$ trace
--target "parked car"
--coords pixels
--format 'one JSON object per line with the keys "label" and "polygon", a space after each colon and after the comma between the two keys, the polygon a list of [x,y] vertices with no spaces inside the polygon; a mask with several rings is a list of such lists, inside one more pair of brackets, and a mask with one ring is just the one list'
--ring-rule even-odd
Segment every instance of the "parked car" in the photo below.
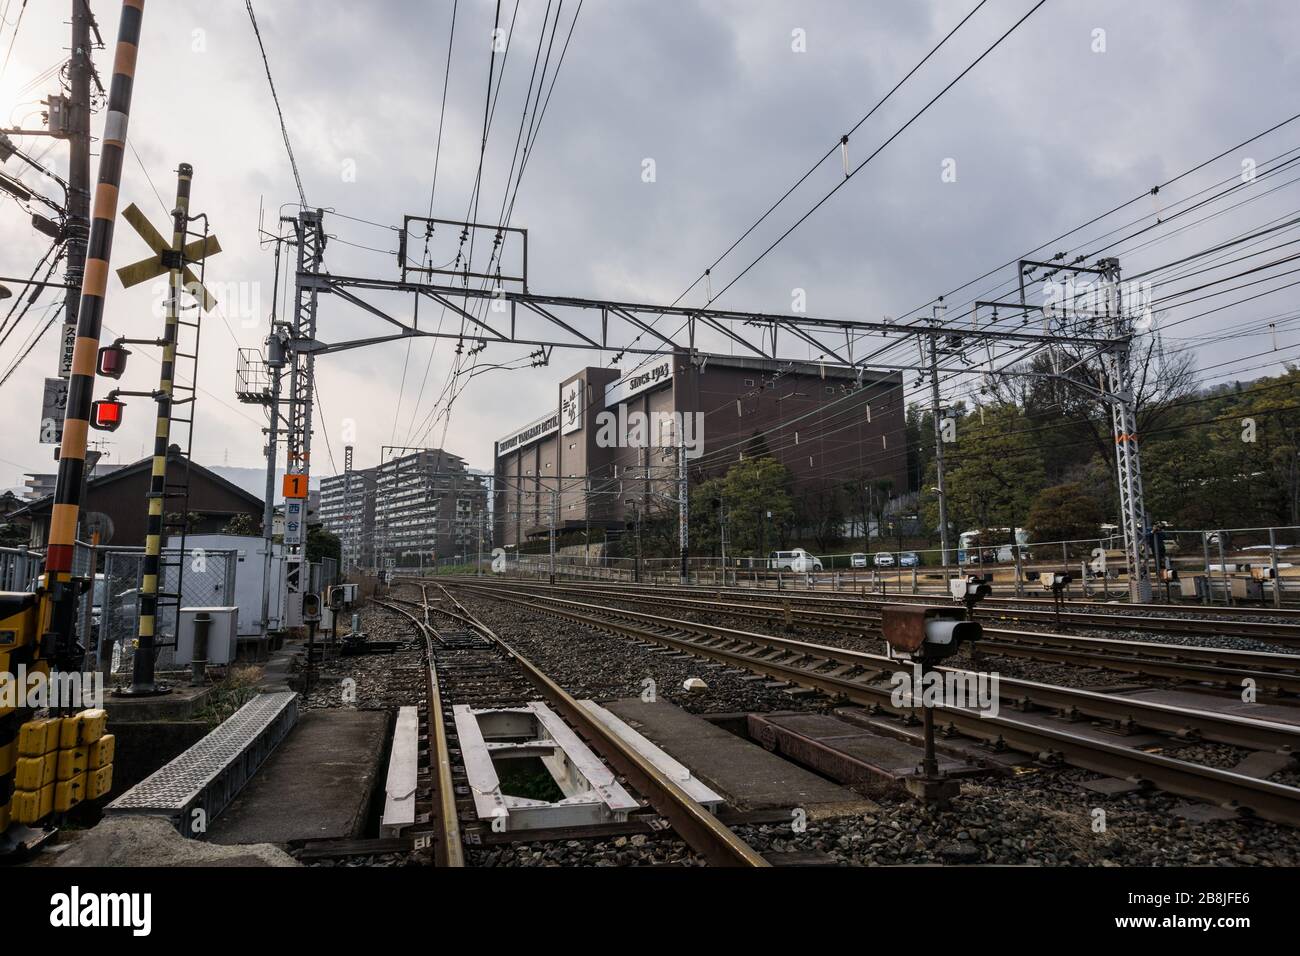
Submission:
{"label": "parked car", "polygon": [[852,553],[850,562],[852,568],[866,568],[868,565],[868,556],[864,553]]}
{"label": "parked car", "polygon": [[820,559],[807,553],[804,549],[794,549],[789,551],[775,551],[771,552],[768,565],[770,569],[779,570],[787,570],[799,573],[805,573],[824,570]]}
{"label": "parked car", "polygon": [[902,552],[899,556],[899,566],[905,568],[914,568],[920,566],[920,560],[918,555],[914,552]]}
{"label": "parked car", "polygon": [[878,552],[873,559],[874,564],[877,568],[894,567],[896,562],[893,554],[886,552]]}

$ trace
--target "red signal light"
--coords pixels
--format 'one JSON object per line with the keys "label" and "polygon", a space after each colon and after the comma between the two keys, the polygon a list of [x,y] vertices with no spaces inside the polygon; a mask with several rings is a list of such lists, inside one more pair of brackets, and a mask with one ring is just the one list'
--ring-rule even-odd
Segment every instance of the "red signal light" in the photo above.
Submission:
{"label": "red signal light", "polygon": [[115,344],[100,348],[98,353],[97,368],[97,373],[102,376],[114,379],[120,378],[125,371],[128,357],[130,352],[121,346]]}
{"label": "red signal light", "polygon": [[125,403],[111,399],[107,399],[92,402],[90,426],[98,430],[113,431],[117,429],[122,422],[124,413]]}

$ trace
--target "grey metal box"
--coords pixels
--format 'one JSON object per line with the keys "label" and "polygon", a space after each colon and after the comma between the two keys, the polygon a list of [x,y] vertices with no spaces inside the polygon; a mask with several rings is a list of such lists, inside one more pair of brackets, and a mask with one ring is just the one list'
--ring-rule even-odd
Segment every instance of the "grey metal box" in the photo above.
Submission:
{"label": "grey metal box", "polygon": [[236,656],[238,628],[238,606],[224,607],[182,607],[180,611],[175,663],[182,666],[190,664],[193,660],[194,644],[195,616],[200,612],[206,612],[212,619],[208,634],[207,658],[208,664],[223,665],[233,662]]}

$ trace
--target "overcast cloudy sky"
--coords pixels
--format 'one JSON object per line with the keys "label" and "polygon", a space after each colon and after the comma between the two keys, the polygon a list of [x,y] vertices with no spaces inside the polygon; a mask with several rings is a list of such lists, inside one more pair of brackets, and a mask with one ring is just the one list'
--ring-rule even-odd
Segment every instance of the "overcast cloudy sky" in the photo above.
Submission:
{"label": "overcast cloudy sky", "polygon": [[[1292,2],[1051,0],[721,299],[721,306],[785,312],[793,287],[807,289],[809,313],[838,318],[897,317],[1298,112],[1300,6]],[[536,292],[670,302],[978,2],[973,0],[839,2],[735,0],[584,0],[520,190],[512,224],[529,229],[531,286]],[[204,325],[197,460],[260,467],[262,413],[233,398],[235,349],[260,345],[271,305],[272,253],[258,243],[259,213],[269,229],[296,193],[247,10],[238,0],[150,0],[146,7],[129,139],[168,206],[178,162],[195,166],[192,210],[208,212],[224,249],[208,268],[214,283],[244,283],[242,297]],[[309,203],[383,225],[428,210],[453,0],[256,0],[255,6]],[[355,420],[357,465],[374,464],[384,443],[415,440],[448,374],[453,344],[420,340],[409,351],[400,343],[323,358],[317,365],[325,429],[341,470],[344,419]],[[477,165],[496,0],[459,0],[434,209],[437,216],[464,218]],[[557,351],[549,368],[478,375],[462,392],[451,415],[444,446],[488,468],[493,438],[542,413],[560,377],[610,355]],[[1033,5],[1034,0],[992,0],[851,139],[850,160],[860,162]],[[0,123],[39,126],[39,99],[57,89],[54,81],[22,89],[65,54],[71,0],[29,2],[0,83]],[[52,471],[51,447],[36,443],[41,381],[55,370],[56,326],[0,390],[0,488],[19,484],[23,471]],[[546,1],[521,0],[486,155],[480,218],[497,217]],[[1286,185],[1229,214],[1124,260],[1130,272],[1215,243],[1296,210],[1296,187]],[[1157,213],[1177,200],[1300,145],[1299,122],[1219,161],[1106,226]],[[331,217],[331,233],[377,252],[333,242],[325,260],[332,273],[397,277],[392,230]],[[713,275],[715,291],[844,175],[836,155]],[[0,201],[0,276],[26,276],[47,245],[14,202]],[[111,281],[105,334],[156,335],[149,288],[124,289]],[[1294,288],[1178,327],[1178,341],[1298,307]],[[138,399],[107,450],[111,460],[134,460],[146,453],[153,411]],[[377,321],[328,298],[320,308],[323,338],[380,333]],[[135,158],[128,154],[121,195],[161,224],[166,214]],[[1261,350],[1256,339],[1215,346],[1207,379],[1246,368],[1246,379],[1269,371],[1256,360],[1222,368],[1220,362]],[[140,259],[146,247],[124,224],[117,231],[113,266]],[[65,145],[36,137],[22,143],[62,171],[67,161]],[[7,368],[38,321],[38,308],[0,350],[0,368]],[[120,4],[90,0],[107,42],[115,36]],[[154,387],[156,365],[137,357],[123,386]],[[18,3],[1,0],[0,54],[9,47]],[[579,3],[564,0],[552,68]],[[1277,359],[1297,356],[1300,334],[1282,327]],[[333,472],[318,429],[316,473]],[[96,54],[105,81],[111,72],[111,48]],[[645,159],[655,160],[655,182],[642,181]],[[956,182],[941,177],[947,159],[956,160]],[[516,3],[503,0],[501,17],[507,27]],[[503,363],[528,350],[486,354]],[[438,443],[441,423],[424,440]]]}

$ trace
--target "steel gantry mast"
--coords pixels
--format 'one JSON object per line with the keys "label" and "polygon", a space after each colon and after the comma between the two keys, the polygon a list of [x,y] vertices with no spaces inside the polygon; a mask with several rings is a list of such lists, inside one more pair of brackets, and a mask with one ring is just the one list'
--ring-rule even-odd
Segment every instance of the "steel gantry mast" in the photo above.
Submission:
{"label": "steel gantry mast", "polygon": [[314,353],[294,348],[297,343],[316,340],[318,291],[314,283],[303,281],[303,277],[320,275],[326,241],[320,210],[301,208],[293,224],[295,232],[298,280],[295,284],[294,308],[288,342],[289,383],[286,421],[286,473],[284,481],[284,543],[286,550],[286,602],[284,623],[292,627],[302,623],[301,596],[310,589],[309,568],[304,555],[309,493],[314,384]]}
{"label": "steel gantry mast", "polygon": [[1108,258],[1098,262],[1106,286],[1106,332],[1116,343],[1103,357],[1116,446],[1116,462],[1120,512],[1129,572],[1130,600],[1145,603],[1152,601],[1152,587],[1149,573],[1146,541],[1147,521],[1141,475],[1133,370],[1130,358],[1133,322],[1125,307],[1118,259]]}
{"label": "steel gantry mast", "polygon": [[[1129,581],[1130,601],[1149,603],[1153,597],[1146,537],[1149,520],[1146,512],[1141,475],[1133,368],[1131,364],[1131,344],[1135,329],[1132,315],[1124,300],[1119,259],[1103,258],[1093,267],[1072,263],[1019,260],[1020,303],[977,302],[975,306],[1009,307],[1042,311],[1046,320],[1053,310],[1047,307],[1030,305],[1026,299],[1025,277],[1036,268],[1052,270],[1039,278],[1043,280],[1060,272],[1094,275],[1102,284],[1097,310],[1087,310],[1087,317],[1092,324],[1099,321],[1105,333],[1104,345],[1097,350],[1103,373],[1099,389],[1069,376],[1053,364],[1053,373],[1047,376],[1088,392],[1109,405],[1116,448],[1116,472],[1119,510]],[[1077,297],[1068,288],[1061,298],[1064,313],[1075,311],[1074,301]],[[1058,342],[1048,342],[1050,348]]]}
{"label": "steel gantry mast", "polygon": [[[304,508],[309,475],[315,356],[419,337],[516,346],[596,350],[614,353],[616,362],[626,355],[650,355],[673,351],[698,354],[702,334],[764,359],[806,361],[811,353],[825,364],[862,370],[866,360],[854,357],[854,345],[876,335],[895,343],[930,339],[974,343],[987,348],[990,362],[1047,346],[1069,345],[1091,354],[1105,353],[1118,343],[1103,336],[993,327],[981,327],[975,312],[969,325],[949,325],[940,320],[914,327],[889,320],[871,321],[815,318],[807,315],[699,308],[538,294],[529,289],[527,273],[527,232],[468,222],[460,223],[462,240],[471,230],[490,229],[499,244],[509,235],[522,244],[522,266],[518,274],[485,276],[465,270],[454,273],[461,281],[439,279],[444,270],[411,268],[405,261],[406,233],[414,223],[428,229],[449,222],[406,215],[399,238],[400,279],[334,275],[323,268],[324,211],[303,208],[293,221],[298,249],[293,320],[283,346],[291,369],[286,427],[287,458],[285,543],[294,551],[301,551],[303,521],[292,530],[290,490],[299,495]],[[331,295],[388,324],[384,333],[340,341],[323,341],[317,334],[317,304],[319,295]],[[461,329],[420,327],[417,320],[400,316],[371,300],[374,295],[413,296],[414,300],[429,300],[463,321]],[[937,375],[940,370],[922,348],[922,362],[871,365],[882,370],[910,370]],[[683,577],[688,555],[686,514],[680,515]],[[680,328],[670,336],[655,326],[662,318],[673,317]],[[486,279],[480,287],[470,283],[474,278]],[[288,623],[294,624],[291,598]],[[679,508],[687,508],[679,491]]]}

